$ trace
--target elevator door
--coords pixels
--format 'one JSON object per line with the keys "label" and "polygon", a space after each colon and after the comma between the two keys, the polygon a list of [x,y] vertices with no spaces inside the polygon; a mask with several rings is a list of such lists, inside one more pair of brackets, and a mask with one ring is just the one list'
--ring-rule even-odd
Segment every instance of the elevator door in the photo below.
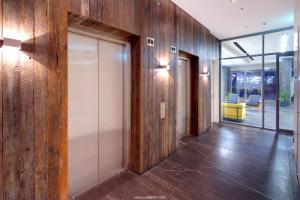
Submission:
{"label": "elevator door", "polygon": [[68,173],[69,192],[72,196],[81,191],[92,186],[98,182],[98,95],[98,40],[96,39],[71,33],[69,33],[68,36],[68,128],[69,138],[68,164],[69,168]]}
{"label": "elevator door", "polygon": [[124,63],[125,53],[123,45],[69,32],[68,37],[68,67],[69,71],[68,75],[69,105],[69,152],[69,172],[68,176],[69,182],[69,198],[99,183],[121,171],[124,167],[124,80]]}
{"label": "elevator door", "polygon": [[124,98],[123,90],[124,59],[123,46],[118,44],[104,41],[99,41],[99,63],[100,61],[99,70],[99,118],[99,169],[100,181],[102,181],[117,173],[122,170],[124,161],[123,154],[124,149],[123,144],[124,139],[123,132],[123,110],[124,110],[123,106]]}
{"label": "elevator door", "polygon": [[189,123],[190,119],[189,114],[189,105],[190,97],[189,99],[190,93],[189,89],[190,87],[190,63],[189,59],[185,58],[179,58],[179,63],[177,67],[177,98],[177,113],[176,132],[177,142],[183,137],[188,134],[189,130]]}

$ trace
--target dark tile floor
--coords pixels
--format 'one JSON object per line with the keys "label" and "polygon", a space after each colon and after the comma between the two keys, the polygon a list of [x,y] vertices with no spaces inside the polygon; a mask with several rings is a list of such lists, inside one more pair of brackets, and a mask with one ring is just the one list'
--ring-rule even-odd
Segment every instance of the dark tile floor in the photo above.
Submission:
{"label": "dark tile floor", "polygon": [[207,133],[197,138],[190,136],[184,138],[177,152],[141,176],[138,175],[128,170],[97,186],[91,190],[75,198],[85,200],[112,199],[175,199],[182,200],[186,199],[205,200],[219,200],[217,199],[244,200],[273,199],[280,200],[300,199],[300,194],[298,185],[295,176],[295,169],[292,152],[292,138],[284,135],[276,135],[274,132],[252,128],[229,125],[224,125],[220,127],[215,126]]}

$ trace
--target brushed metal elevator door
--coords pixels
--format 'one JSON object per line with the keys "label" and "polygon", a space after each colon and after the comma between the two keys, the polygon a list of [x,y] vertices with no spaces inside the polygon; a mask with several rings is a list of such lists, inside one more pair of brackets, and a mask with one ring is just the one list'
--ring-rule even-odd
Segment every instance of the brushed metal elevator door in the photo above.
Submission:
{"label": "brushed metal elevator door", "polygon": [[99,116],[99,169],[100,181],[103,181],[121,171],[124,165],[124,136],[123,132],[124,126],[123,120],[124,100],[124,54],[122,45],[110,42],[100,40],[99,43]]}
{"label": "brushed metal elevator door", "polygon": [[124,63],[126,53],[122,44],[114,43],[83,35],[69,32],[68,37],[68,89],[69,95],[68,99],[69,103],[68,107],[69,122],[68,120],[69,136],[68,162],[69,168],[68,178],[69,188],[69,197],[72,197],[85,190],[89,189],[96,184],[100,183],[121,171],[124,167],[124,86]]}
{"label": "brushed metal elevator door", "polygon": [[177,142],[183,137],[188,134],[189,130],[189,90],[190,86],[189,79],[190,81],[189,72],[189,60],[187,59],[179,59],[179,63],[176,70],[177,70],[177,93],[176,97],[177,101],[177,106],[176,127],[176,134]]}
{"label": "brushed metal elevator door", "polygon": [[98,92],[99,88],[98,83],[98,40],[93,38],[77,34],[69,33],[68,36],[68,140],[68,164],[69,168],[68,173],[69,195],[72,196],[92,186],[98,182],[98,121]]}

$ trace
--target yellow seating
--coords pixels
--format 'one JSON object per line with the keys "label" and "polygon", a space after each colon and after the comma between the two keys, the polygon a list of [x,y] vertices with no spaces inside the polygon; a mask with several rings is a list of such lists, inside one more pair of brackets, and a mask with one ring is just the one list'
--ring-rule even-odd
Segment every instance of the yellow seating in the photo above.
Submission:
{"label": "yellow seating", "polygon": [[223,118],[233,120],[241,121],[245,119],[246,115],[246,104],[244,103],[232,104],[234,103],[224,103],[222,104],[223,112]]}

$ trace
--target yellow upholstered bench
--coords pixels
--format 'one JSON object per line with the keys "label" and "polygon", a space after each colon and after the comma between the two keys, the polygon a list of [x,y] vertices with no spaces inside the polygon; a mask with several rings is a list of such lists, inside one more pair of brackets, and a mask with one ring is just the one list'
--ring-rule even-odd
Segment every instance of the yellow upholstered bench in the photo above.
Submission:
{"label": "yellow upholstered bench", "polygon": [[246,104],[244,103],[232,104],[234,103],[224,103],[222,104],[223,114],[223,118],[231,120],[241,121],[245,119],[246,115]]}

